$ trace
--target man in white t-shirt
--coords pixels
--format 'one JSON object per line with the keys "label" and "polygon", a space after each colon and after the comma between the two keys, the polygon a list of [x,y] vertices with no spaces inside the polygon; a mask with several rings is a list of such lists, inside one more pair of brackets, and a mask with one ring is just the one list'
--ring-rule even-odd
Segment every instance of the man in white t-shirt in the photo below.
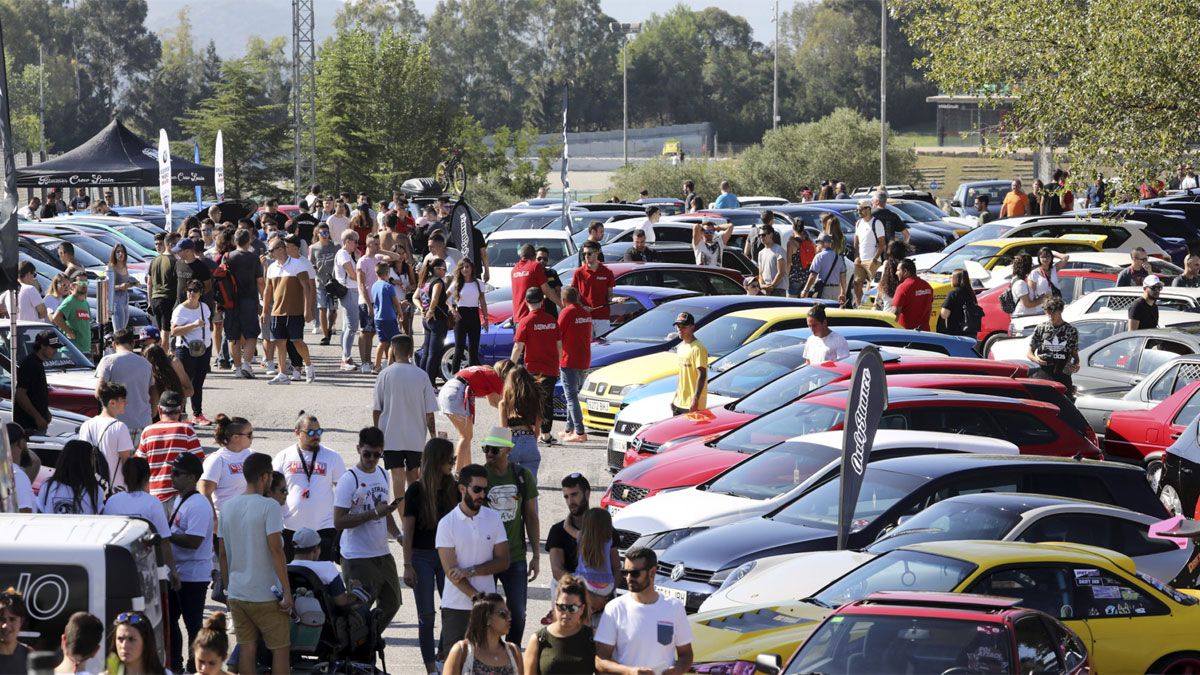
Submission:
{"label": "man in white t-shirt", "polygon": [[392,513],[403,503],[403,496],[389,502],[388,474],[378,465],[384,446],[384,434],[377,426],[360,429],[358,446],[359,462],[342,476],[338,483],[333,506],[334,523],[342,532],[341,538],[342,572],[348,586],[353,579],[375,593],[380,619],[378,626],[381,633],[387,628],[401,605],[401,584],[394,558],[389,551],[389,538],[399,539],[400,531]]}
{"label": "man in white t-shirt", "polygon": [[126,424],[117,418],[126,410],[126,389],[124,385],[111,382],[102,382],[97,391],[100,400],[101,412],[98,416],[91,418],[82,424],[79,431],[79,438],[90,443],[102,453],[108,465],[108,482],[111,491],[125,487],[121,466],[129,457],[134,448],[131,435]]}
{"label": "man in white t-shirt", "polygon": [[806,341],[804,354],[807,364],[812,365],[840,360],[849,356],[849,346],[844,337],[829,328],[825,307],[821,304],[811,307],[807,315],[807,324],[812,334]]}
{"label": "man in white t-shirt", "polygon": [[316,530],[322,537],[322,560],[334,560],[336,530],[333,518],[334,489],[337,481],[345,472],[345,466],[340,454],[322,445],[321,440],[324,431],[315,415],[301,413],[295,424],[296,443],[279,452],[272,460],[273,470],[283,473],[287,484],[287,496],[283,511],[285,556],[289,563],[293,557],[292,539],[296,531],[303,527]]}
{"label": "man in white t-shirt", "polygon": [[486,468],[477,464],[468,464],[459,472],[458,483],[461,499],[460,504],[438,522],[435,541],[439,558],[446,575],[442,598],[441,659],[445,659],[450,649],[465,636],[473,604],[471,598],[478,592],[496,592],[495,575],[509,568],[509,548],[506,534],[499,513],[483,505],[487,502],[488,480]]}
{"label": "man in white t-shirt", "polygon": [[[171,481],[176,494],[167,505],[171,547],[180,584],[178,589],[170,590],[171,670],[184,673],[183,645],[192,643],[201,629],[205,611],[206,598],[213,570],[215,512],[210,501],[197,491],[197,484],[204,469],[200,457],[184,451],[171,462]],[[189,635],[185,643],[179,626],[180,618]],[[190,665],[186,672],[192,672]]]}
{"label": "man in white t-shirt", "polygon": [[854,238],[857,255],[854,266],[853,291],[856,306],[861,304],[864,287],[873,280],[885,253],[885,235],[886,229],[883,223],[873,216],[870,200],[864,199],[859,201],[858,206],[860,217],[856,222]]}
{"label": "man in white t-shirt", "polygon": [[605,672],[622,672],[622,666],[641,672],[645,671],[667,675],[681,675],[689,670],[693,661],[692,633],[684,607],[678,600],[660,595],[654,588],[657,560],[656,554],[648,548],[636,547],[626,552],[621,572],[626,580],[629,592],[607,604],[595,635],[597,665]]}
{"label": "man in white t-shirt", "polygon": [[732,236],[734,226],[732,222],[727,223],[723,231],[718,234],[715,225],[712,221],[706,220],[693,226],[692,246],[696,265],[706,267],[723,267],[723,251]]}
{"label": "man in white t-shirt", "polygon": [[15,308],[12,291],[0,295],[0,306],[6,314],[14,311],[19,321],[48,321],[48,313],[42,298],[41,294],[36,286],[36,269],[32,262],[27,260],[21,262],[18,268],[18,279],[20,285],[15,297]]}
{"label": "man in white t-shirt", "polygon": [[426,441],[437,435],[435,414],[438,410],[437,397],[425,371],[411,363],[413,340],[409,335],[397,335],[391,339],[390,365],[381,371],[375,383],[373,405],[373,424],[384,431],[384,467],[390,474],[393,494],[404,495],[408,484],[418,480],[423,448]]}

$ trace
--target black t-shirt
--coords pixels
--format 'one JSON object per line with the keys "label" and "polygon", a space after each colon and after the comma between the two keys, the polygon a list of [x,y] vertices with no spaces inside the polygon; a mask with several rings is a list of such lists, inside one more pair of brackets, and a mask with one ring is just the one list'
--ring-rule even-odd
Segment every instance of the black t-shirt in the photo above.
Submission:
{"label": "black t-shirt", "polygon": [[1183,275],[1178,275],[1173,281],[1171,285],[1174,287],[1191,288],[1200,288],[1200,275],[1192,279],[1189,279]]}
{"label": "black t-shirt", "polygon": [[1131,266],[1121,270],[1117,277],[1115,285],[1119,287],[1132,286],[1141,286],[1144,280],[1151,272],[1145,269],[1135,269]]}
{"label": "black t-shirt", "polygon": [[884,224],[885,232],[885,245],[902,237],[902,233],[908,229],[908,225],[897,215],[888,209],[884,208],[876,209],[871,216]]}
{"label": "black t-shirt", "polygon": [[[49,420],[51,416],[49,410],[49,392],[44,363],[36,354],[30,353],[19,364],[17,383],[17,387],[25,390],[28,397],[33,406],[45,419]],[[33,417],[26,413],[24,408],[20,405],[15,405],[13,412],[13,421],[27,430],[36,429],[37,425]]]}
{"label": "black t-shirt", "polygon": [[[189,264],[181,258],[176,260],[175,265],[177,284],[177,302],[186,301],[187,285],[193,279],[203,282],[209,281],[212,277],[211,270],[216,264],[209,265],[211,261],[206,260],[203,256],[199,256]],[[202,297],[207,300],[212,293],[206,293]]]}
{"label": "black t-shirt", "polygon": [[1128,318],[1135,319],[1139,322],[1138,329],[1150,329],[1158,327],[1158,321],[1159,311],[1156,304],[1151,304],[1144,298],[1140,298],[1128,309]]}
{"label": "black t-shirt", "polygon": [[649,245],[640,251],[635,246],[631,246],[626,251],[623,257],[624,262],[658,262],[658,257],[655,251]]}
{"label": "black t-shirt", "polygon": [[[549,266],[544,266],[544,272],[547,279],[547,286],[551,289],[561,292],[563,286],[558,272]],[[559,307],[555,303],[547,301],[543,305],[544,310],[552,316],[557,318],[559,311]]]}
{"label": "black t-shirt", "polygon": [[292,219],[297,225],[297,235],[308,244],[312,244],[314,231],[318,223],[317,218],[310,213],[300,213]]}
{"label": "black t-shirt", "polygon": [[547,551],[556,548],[562,549],[564,554],[563,569],[571,574],[576,571],[578,562],[578,542],[566,532],[563,521],[553,524],[547,535],[546,546]]}
{"label": "black t-shirt", "polygon": [[90,205],[90,197],[85,195],[83,196],[77,196],[71,200],[70,204],[72,209],[75,211],[82,211],[88,209]]}
{"label": "black t-shirt", "polygon": [[[403,517],[414,517],[414,529],[412,547],[418,550],[434,550],[436,546],[436,533],[438,522],[428,523],[424,522],[421,513],[421,507],[424,500],[424,487],[421,482],[410,483],[405,493]],[[448,501],[438,506],[438,521],[458,505],[452,501]]]}
{"label": "black t-shirt", "polygon": [[967,335],[964,330],[965,322],[965,313],[968,306],[976,304],[974,293],[960,288],[955,288],[948,293],[942,307],[950,312],[949,318],[945,320],[943,333],[951,335]]}
{"label": "black t-shirt", "polygon": [[238,299],[247,301],[258,298],[257,280],[263,276],[262,266],[259,256],[252,251],[235,250],[227,255],[226,263],[236,282],[238,290]]}
{"label": "black t-shirt", "polygon": [[0,673],[26,673],[28,667],[27,663],[28,657],[31,652],[30,648],[23,644],[18,643],[12,655],[0,655]]}

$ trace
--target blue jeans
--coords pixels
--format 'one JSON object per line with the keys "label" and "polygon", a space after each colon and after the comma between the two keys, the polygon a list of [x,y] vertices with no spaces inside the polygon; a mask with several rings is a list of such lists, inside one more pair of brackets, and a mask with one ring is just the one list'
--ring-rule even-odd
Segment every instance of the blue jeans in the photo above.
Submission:
{"label": "blue jeans", "polygon": [[567,416],[566,431],[581,434],[585,433],[582,417],[582,412],[578,395],[583,385],[584,371],[580,369],[568,368],[562,368],[560,372],[566,403],[566,412]]}
{"label": "blue jeans", "polygon": [[[196,638],[202,626],[209,581],[200,582],[182,582],[180,591],[169,590],[169,626],[171,639],[170,668],[175,672],[183,672],[184,661],[191,661],[191,648],[184,649]],[[182,618],[188,635],[188,640],[185,644],[179,625],[180,618]]]}
{"label": "blue jeans", "polygon": [[503,586],[503,592],[511,617],[510,630],[507,637],[508,641],[514,644],[520,644],[524,633],[526,618],[526,607],[528,595],[528,584],[527,563],[522,555],[520,561],[511,563],[507,570],[495,575],[496,582]]}
{"label": "blue jeans", "polygon": [[536,435],[522,431],[514,430],[513,437],[513,447],[508,458],[515,464],[526,469],[537,479],[541,458]]}
{"label": "blue jeans", "polygon": [[341,342],[342,350],[342,361],[348,361],[352,358],[355,337],[359,329],[358,294],[356,290],[351,289],[339,302],[343,310],[343,317]]}
{"label": "blue jeans", "polygon": [[436,613],[434,598],[435,589],[440,598],[444,587],[445,577],[436,549],[425,550],[413,548],[412,554],[417,583],[414,592],[417,609],[419,644],[423,663],[431,663],[435,661],[437,652],[434,640],[434,624]]}

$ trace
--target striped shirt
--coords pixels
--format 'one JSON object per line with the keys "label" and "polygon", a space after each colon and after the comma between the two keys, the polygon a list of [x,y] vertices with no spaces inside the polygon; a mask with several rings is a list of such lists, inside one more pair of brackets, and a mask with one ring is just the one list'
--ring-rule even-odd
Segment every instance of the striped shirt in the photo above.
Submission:
{"label": "striped shirt", "polygon": [[149,461],[151,473],[149,492],[163,503],[177,495],[171,477],[171,464],[181,452],[189,452],[203,459],[204,454],[197,436],[191,424],[186,422],[166,420],[147,426],[143,431],[137,453]]}

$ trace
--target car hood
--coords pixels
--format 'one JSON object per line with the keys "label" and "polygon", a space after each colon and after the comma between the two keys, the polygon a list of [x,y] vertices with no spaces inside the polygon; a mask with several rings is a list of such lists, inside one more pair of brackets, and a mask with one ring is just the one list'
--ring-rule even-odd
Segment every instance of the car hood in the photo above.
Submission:
{"label": "car hood", "polygon": [[47,383],[54,387],[67,387],[94,391],[99,381],[93,371],[84,369],[70,370],[48,370],[46,372]]}
{"label": "car hood", "polygon": [[799,525],[758,517],[722,526],[698,533],[672,546],[660,555],[660,561],[670,564],[685,563],[687,567],[715,572],[767,556],[798,552],[830,549],[836,545],[836,531]]}
{"label": "car hood", "polygon": [[[622,421],[645,425],[665,420],[672,417],[671,407],[675,393],[671,392],[645,397],[624,406],[619,414],[618,419]],[[735,399],[727,397],[710,394],[707,399],[710,408],[723,406]],[[707,410],[693,414],[708,419]]]}
{"label": "car hood", "polygon": [[658,495],[651,499],[646,499],[633,503],[613,515],[613,526],[619,529],[636,532],[640,535],[651,534],[686,528],[710,525],[712,520],[729,517],[733,514],[758,515],[750,511],[762,512],[768,502],[723,494],[717,494],[693,488]]}
{"label": "car hood", "polygon": [[[596,372],[591,376],[594,381],[607,383],[610,387],[614,385],[619,386],[634,384],[642,384],[678,371],[678,357],[673,353],[652,353],[625,359],[604,368],[603,372]],[[597,364],[594,351],[591,359],[593,367]]]}
{"label": "car hood", "polygon": [[659,490],[673,487],[697,485],[725,469],[747,459],[752,455],[714,449],[699,442],[685,444],[677,449],[638,462],[625,468],[614,477],[614,481],[620,481],[653,490]]}
{"label": "car hood", "polygon": [[613,364],[642,355],[665,351],[675,344],[670,341],[657,342],[607,341],[602,339],[591,343],[591,365],[593,369]]}
{"label": "car hood", "polygon": [[672,374],[653,381],[649,382],[635,390],[625,397],[626,404],[631,404],[645,398],[660,394],[673,394],[677,388],[678,380],[678,375]]}
{"label": "car hood", "polygon": [[738,605],[791,602],[798,598],[809,597],[831,582],[875,557],[874,554],[858,551],[843,550],[839,551],[823,551],[777,556],[759,562],[750,573],[727,589],[725,595],[727,600]]}
{"label": "car hood", "polygon": [[797,603],[786,607],[752,606],[729,611],[706,612],[697,614],[689,618],[693,634],[694,664],[741,660],[753,661],[758,653],[779,653],[785,661],[797,645],[807,638],[833,610],[806,603]]}
{"label": "car hood", "polygon": [[747,414],[734,412],[722,405],[693,413],[672,417],[653,424],[641,432],[641,438],[648,442],[660,444],[676,438],[704,436],[723,432],[740,425],[755,417]]}

